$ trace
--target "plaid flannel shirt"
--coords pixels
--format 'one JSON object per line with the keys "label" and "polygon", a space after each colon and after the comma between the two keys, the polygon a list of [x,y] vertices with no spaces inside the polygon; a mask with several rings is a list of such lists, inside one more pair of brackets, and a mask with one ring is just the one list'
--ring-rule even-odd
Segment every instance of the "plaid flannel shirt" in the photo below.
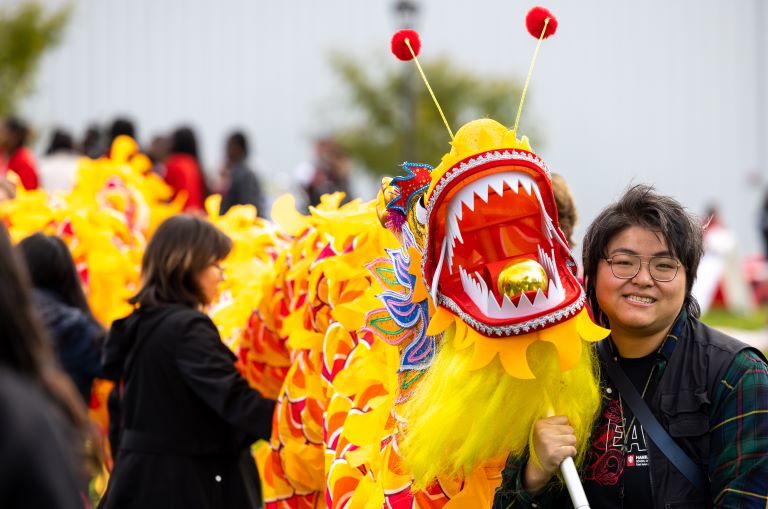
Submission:
{"label": "plaid flannel shirt", "polygon": [[[768,367],[759,356],[748,349],[737,354],[727,372],[716,388],[710,408],[710,458],[708,475],[711,489],[712,507],[737,509],[768,508]],[[532,497],[524,490],[522,482],[523,471],[528,458],[527,454],[521,457],[509,457],[503,472],[501,485],[497,490],[492,509],[522,508],[571,507],[567,491],[556,476],[537,497]],[[676,321],[675,325],[659,349],[656,380],[660,379],[688,318],[684,310]],[[610,400],[604,397],[602,401],[601,417]],[[618,398],[618,391],[613,391],[614,396]],[[601,385],[608,383],[603,377]]]}

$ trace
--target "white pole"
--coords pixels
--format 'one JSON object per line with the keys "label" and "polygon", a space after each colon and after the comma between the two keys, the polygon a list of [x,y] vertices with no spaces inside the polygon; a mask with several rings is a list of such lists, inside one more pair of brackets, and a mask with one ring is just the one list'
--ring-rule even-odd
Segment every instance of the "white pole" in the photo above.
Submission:
{"label": "white pole", "polygon": [[574,509],[589,509],[590,507],[576,468],[572,457],[568,457],[560,464],[560,469],[573,504]]}
{"label": "white pole", "polygon": [[[573,458],[567,457],[560,465],[560,469],[568,491],[575,509],[590,509],[589,504],[578,474]],[[547,410],[547,417],[554,416],[554,407],[550,404]]]}

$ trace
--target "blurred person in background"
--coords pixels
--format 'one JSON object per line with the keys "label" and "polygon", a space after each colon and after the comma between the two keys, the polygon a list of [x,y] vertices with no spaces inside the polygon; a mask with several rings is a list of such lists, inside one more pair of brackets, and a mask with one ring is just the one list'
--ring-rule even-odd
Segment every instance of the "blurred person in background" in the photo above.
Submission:
{"label": "blurred person in background", "polygon": [[0,223],[0,334],[0,444],[0,507],[19,509],[82,509],[86,506],[83,448],[87,417],[85,408],[75,388],[65,373],[59,370],[50,344],[33,309],[34,305],[26,269],[15,254],[4,226]]}
{"label": "blurred person in background", "polygon": [[6,177],[6,172],[11,171],[17,174],[23,187],[28,190],[38,189],[39,184],[36,159],[30,149],[26,146],[29,140],[30,132],[27,124],[21,119],[14,117],[7,117],[0,124],[0,177]]}
{"label": "blurred person in background", "polygon": [[60,190],[64,191],[69,190],[73,187],[78,166],[81,156],[75,150],[73,138],[69,132],[58,128],[53,131],[49,145],[44,155],[39,162],[39,174],[41,186],[47,190],[52,191]]}
{"label": "blurred person in background", "polygon": [[97,159],[104,153],[101,127],[96,124],[91,124],[87,127],[79,146],[79,152],[92,159]]}
{"label": "blurred person in background", "polygon": [[108,133],[108,138],[106,141],[106,152],[108,156],[114,141],[117,137],[123,135],[128,136],[138,143],[136,128],[134,122],[130,119],[123,117],[118,117],[111,123]]}
{"label": "blurred person in background", "polygon": [[350,189],[349,177],[350,169],[350,163],[346,154],[332,138],[320,138],[315,141],[315,148],[314,160],[310,163],[300,165],[296,171],[296,175],[306,200],[307,206],[314,206],[320,203],[322,195],[340,191],[346,193],[343,202],[351,200],[349,193]]}
{"label": "blurred person in background", "polygon": [[208,194],[208,190],[204,173],[201,169],[197,139],[193,130],[187,126],[182,126],[174,131],[171,136],[170,153],[165,163],[166,171],[164,178],[174,191],[174,198],[180,193],[186,193],[185,211],[204,211],[204,202]]}
{"label": "blurred person in background", "polygon": [[560,228],[565,236],[569,246],[572,250],[575,244],[573,237],[574,229],[578,220],[578,216],[574,197],[571,190],[566,181],[560,174],[552,173],[552,187],[557,209]]}
{"label": "blurred person in background", "polygon": [[28,268],[34,291],[33,296],[36,307],[53,340],[53,345],[61,366],[70,377],[80,393],[85,404],[90,402],[92,382],[95,377],[102,377],[100,359],[105,330],[94,318],[88,305],[75,264],[67,246],[60,238],[37,233],[22,240],[17,247]]}
{"label": "blurred person in background", "polygon": [[152,163],[152,172],[163,177],[166,173],[166,161],[170,153],[170,139],[166,136],[160,135],[153,136],[147,149],[146,154],[150,159]]}
{"label": "blurred person in background", "polygon": [[225,150],[225,164],[221,172],[222,181],[224,185],[220,210],[221,215],[225,213],[233,206],[249,204],[255,206],[259,216],[265,217],[264,203],[261,183],[257,175],[248,164],[249,146],[247,139],[244,133],[238,131],[231,133],[227,140]]}
{"label": "blurred person in background", "polygon": [[739,243],[734,233],[725,225],[718,207],[713,203],[707,207],[703,220],[704,255],[700,262],[696,281],[691,291],[699,304],[702,314],[706,313],[712,308],[722,308],[734,313],[747,314],[755,311],[756,303],[753,293],[745,277],[743,261],[739,249]]}
{"label": "blurred person in background", "polygon": [[235,366],[236,356],[222,342],[215,324],[201,310],[215,299],[223,274],[220,264],[232,249],[232,241],[208,221],[192,215],[177,215],[162,223],[152,237],[142,258],[142,287],[130,302],[138,307],[129,317],[117,321],[112,325],[104,350],[103,364],[106,375],[116,381],[121,394],[119,423],[119,437],[113,437],[113,450],[117,451],[114,468],[101,508],[118,508],[253,509],[260,505],[258,473],[249,449],[253,441],[270,437],[274,401],[266,399],[249,386]]}

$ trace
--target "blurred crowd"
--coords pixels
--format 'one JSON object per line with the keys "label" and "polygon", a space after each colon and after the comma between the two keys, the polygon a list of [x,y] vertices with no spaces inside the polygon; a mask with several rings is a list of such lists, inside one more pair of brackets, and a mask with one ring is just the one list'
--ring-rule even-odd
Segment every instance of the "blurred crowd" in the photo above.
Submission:
{"label": "blurred crowd", "polygon": [[[183,195],[186,212],[203,211],[205,199],[212,193],[221,195],[221,214],[235,205],[247,204],[254,205],[260,217],[268,217],[270,199],[265,194],[261,170],[255,167],[251,142],[243,130],[232,130],[226,137],[217,170],[205,172],[201,159],[197,135],[191,126],[181,125],[169,133],[156,135],[141,149],[152,161],[152,170],[162,177],[173,190],[173,199]],[[127,118],[116,118],[105,130],[94,124],[88,127],[80,139],[64,128],[53,128],[43,152],[37,155],[31,150],[32,130],[25,120],[15,117],[7,117],[0,122],[0,200],[14,197],[16,183],[7,177],[9,170],[17,175],[18,183],[28,190],[42,188],[49,191],[66,190],[72,187],[80,158],[87,157],[94,159],[108,155],[113,142],[118,136],[126,135],[140,143],[135,123]],[[302,209],[319,203],[321,195],[340,191],[350,195],[350,161],[347,155],[333,138],[323,137],[315,140],[313,158],[295,168],[294,192]]]}

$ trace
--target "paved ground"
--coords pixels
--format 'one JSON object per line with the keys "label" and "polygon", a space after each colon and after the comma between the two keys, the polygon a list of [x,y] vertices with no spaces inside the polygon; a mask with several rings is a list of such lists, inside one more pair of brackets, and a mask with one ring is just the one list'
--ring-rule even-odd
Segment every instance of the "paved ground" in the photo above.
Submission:
{"label": "paved ground", "polygon": [[766,329],[755,331],[718,327],[719,330],[751,345],[759,349],[764,352],[768,352],[768,329]]}

